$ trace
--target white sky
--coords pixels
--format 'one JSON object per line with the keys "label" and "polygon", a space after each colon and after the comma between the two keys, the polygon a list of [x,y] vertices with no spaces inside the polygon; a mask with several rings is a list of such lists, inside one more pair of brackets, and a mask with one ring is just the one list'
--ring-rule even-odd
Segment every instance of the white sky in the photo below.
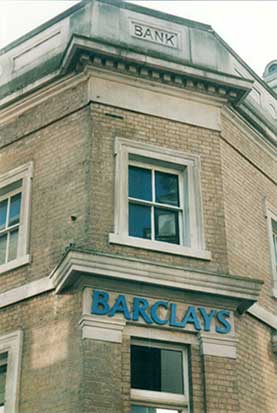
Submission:
{"label": "white sky", "polygon": [[[210,24],[219,35],[261,76],[266,65],[270,61],[277,58],[277,0],[269,1],[264,0],[254,1],[241,1],[237,0],[231,1],[220,0],[215,1],[163,0],[132,0],[132,2],[140,5],[201,22]],[[0,48],[24,34],[78,2],[71,0],[0,0]]]}

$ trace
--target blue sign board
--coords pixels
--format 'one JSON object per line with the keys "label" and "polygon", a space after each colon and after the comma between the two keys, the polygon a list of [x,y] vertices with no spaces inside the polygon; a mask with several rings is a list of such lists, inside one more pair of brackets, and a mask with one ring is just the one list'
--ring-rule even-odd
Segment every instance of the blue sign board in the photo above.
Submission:
{"label": "blue sign board", "polygon": [[[181,320],[177,321],[177,304],[164,300],[157,300],[154,304],[150,304],[146,298],[138,297],[133,297],[132,306],[128,305],[125,295],[120,294],[111,302],[109,293],[103,291],[93,290],[91,313],[95,315],[113,317],[117,314],[122,314],[127,321],[143,321],[147,324],[166,325],[185,329],[187,325],[191,325],[195,331],[201,331],[210,332],[212,320],[215,322],[215,332],[221,334],[228,334],[231,330],[231,325],[228,319],[230,316],[230,311],[224,309],[220,310],[211,309],[207,311],[204,307],[189,306],[184,313]],[[162,319],[159,310],[163,308],[166,312],[167,316]]]}

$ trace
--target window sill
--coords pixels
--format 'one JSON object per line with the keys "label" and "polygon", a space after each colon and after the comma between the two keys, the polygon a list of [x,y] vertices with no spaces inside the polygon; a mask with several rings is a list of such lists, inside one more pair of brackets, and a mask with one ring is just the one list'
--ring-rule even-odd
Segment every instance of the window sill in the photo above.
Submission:
{"label": "window sill", "polygon": [[[31,257],[30,255],[26,255],[21,257],[20,257],[5,264],[1,265],[0,266],[0,274],[2,274],[9,271],[22,266],[30,263],[31,261]],[[1,410],[0,412],[1,413]]]}
{"label": "window sill", "polygon": [[211,260],[211,254],[209,251],[190,248],[179,245],[161,242],[159,241],[153,241],[145,239],[126,236],[121,236],[123,235],[111,233],[109,236],[109,242],[115,244],[123,245],[151,250],[166,253],[182,256],[190,257],[195,258],[206,260]]}
{"label": "window sill", "polygon": [[172,408],[184,409],[188,405],[188,401],[185,395],[179,394],[151,391],[145,390],[131,389],[131,398],[132,402],[142,402],[146,404],[150,403],[153,404],[157,404],[163,406],[167,408],[171,407]]}

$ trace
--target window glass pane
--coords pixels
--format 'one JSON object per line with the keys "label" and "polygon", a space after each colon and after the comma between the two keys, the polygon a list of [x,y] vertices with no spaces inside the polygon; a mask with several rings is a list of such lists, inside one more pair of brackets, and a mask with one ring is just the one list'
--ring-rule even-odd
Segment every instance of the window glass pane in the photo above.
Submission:
{"label": "window glass pane", "polygon": [[5,256],[6,258],[6,250],[7,238],[7,234],[0,236],[0,265],[5,263],[6,261]]}
{"label": "window glass pane", "polygon": [[15,230],[10,232],[9,247],[9,252],[8,261],[10,261],[16,258],[17,256],[17,252],[18,234],[18,229]]}
{"label": "window glass pane", "polygon": [[10,209],[9,222],[9,226],[19,223],[20,215],[21,196],[21,193],[14,195],[11,199]]}
{"label": "window glass pane", "polygon": [[129,191],[129,197],[150,201],[152,201],[152,191],[151,174],[152,174],[151,170],[132,166],[129,166],[129,178],[128,183]]}
{"label": "window glass pane", "polygon": [[171,409],[166,409],[151,407],[142,406],[136,405],[132,405],[131,408],[131,413],[177,413],[181,412],[179,410]]}
{"label": "window glass pane", "polygon": [[5,365],[0,365],[0,406],[3,406],[5,402],[5,394],[6,378],[7,368],[7,364],[3,364]]}
{"label": "window glass pane", "polygon": [[179,206],[179,198],[178,179],[178,175],[170,174],[162,172],[157,172],[156,170],[155,175],[155,184],[156,202],[177,206]]}
{"label": "window glass pane", "polygon": [[8,200],[6,199],[0,202],[0,230],[4,228],[5,228],[6,224],[7,210]]}
{"label": "window glass pane", "polygon": [[170,350],[150,347],[131,345],[131,387],[136,389],[184,394],[183,375],[182,351]]}
{"label": "window glass pane", "polygon": [[151,239],[151,207],[129,203],[129,235],[131,236],[149,239]]}
{"label": "window glass pane", "polygon": [[178,217],[179,211],[173,211],[165,209],[155,208],[155,240],[171,243],[179,244],[179,228]]}

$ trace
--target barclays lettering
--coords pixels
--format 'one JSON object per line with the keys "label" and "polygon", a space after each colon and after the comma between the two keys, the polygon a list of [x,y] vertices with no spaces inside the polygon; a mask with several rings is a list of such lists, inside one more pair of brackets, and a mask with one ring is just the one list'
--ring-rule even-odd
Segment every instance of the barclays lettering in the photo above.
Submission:
{"label": "barclays lettering", "polygon": [[[128,305],[126,298],[123,294],[119,294],[112,304],[110,298],[110,294],[104,291],[93,290],[91,313],[95,315],[113,317],[117,314],[122,314],[127,321],[142,321],[149,325],[153,324],[160,325],[167,325],[173,327],[185,328],[190,324],[195,331],[201,331],[210,332],[212,321],[215,322],[215,332],[219,334],[228,334],[231,330],[231,325],[228,320],[231,314],[228,310],[217,310],[213,309],[208,311],[203,307],[189,306],[184,313],[181,320],[177,320],[177,304],[162,300],[159,300],[150,305],[149,301],[145,298],[139,297],[133,297],[132,305]],[[167,316],[162,318],[159,312],[160,308],[166,310]]]}

